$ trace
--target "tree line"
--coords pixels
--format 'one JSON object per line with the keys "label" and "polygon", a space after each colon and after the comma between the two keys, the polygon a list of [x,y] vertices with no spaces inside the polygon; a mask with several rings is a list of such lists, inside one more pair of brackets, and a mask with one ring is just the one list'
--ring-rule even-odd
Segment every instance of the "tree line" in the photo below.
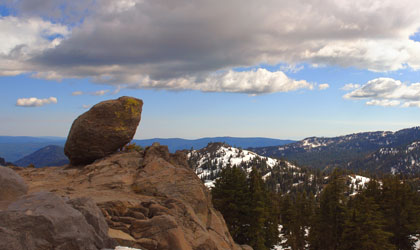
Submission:
{"label": "tree line", "polygon": [[364,188],[354,193],[349,192],[347,173],[337,170],[333,171],[327,178],[319,176],[319,180],[327,179],[327,183],[317,182],[323,188],[309,188],[312,184],[305,188],[297,189],[293,192],[277,187],[268,179],[266,184],[255,167],[248,175],[238,166],[228,166],[222,170],[212,190],[213,204],[224,216],[230,232],[235,241],[240,244],[248,244],[256,250],[270,250],[276,245],[282,245],[283,249],[301,250],[305,249],[316,250],[347,250],[354,249],[367,250],[386,249],[411,250],[415,248],[416,235],[420,234],[420,196],[418,189],[417,181],[399,176],[382,176],[380,180],[371,179]]}

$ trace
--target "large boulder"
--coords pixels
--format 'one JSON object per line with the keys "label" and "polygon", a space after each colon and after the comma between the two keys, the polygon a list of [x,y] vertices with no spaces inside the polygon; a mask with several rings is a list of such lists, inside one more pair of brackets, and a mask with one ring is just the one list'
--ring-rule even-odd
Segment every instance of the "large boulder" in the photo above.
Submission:
{"label": "large boulder", "polygon": [[70,130],[65,146],[65,153],[72,165],[86,165],[115,152],[120,148],[131,141],[136,131],[139,121],[140,123],[143,101],[135,98],[123,96],[115,100],[110,100],[99,103],[92,107],[91,109],[80,116],[74,121]]}
{"label": "large boulder", "polygon": [[29,250],[49,249],[62,250],[98,250],[104,248],[108,248],[115,247],[116,242],[107,236],[108,228],[103,216],[98,208],[92,200],[86,198],[67,201],[52,193],[42,192],[26,196],[9,205],[8,209],[0,212],[0,249]]}
{"label": "large boulder", "polygon": [[28,190],[28,188],[23,179],[13,170],[7,167],[0,167],[0,202],[3,201],[13,201],[17,199],[19,197],[26,194]]}

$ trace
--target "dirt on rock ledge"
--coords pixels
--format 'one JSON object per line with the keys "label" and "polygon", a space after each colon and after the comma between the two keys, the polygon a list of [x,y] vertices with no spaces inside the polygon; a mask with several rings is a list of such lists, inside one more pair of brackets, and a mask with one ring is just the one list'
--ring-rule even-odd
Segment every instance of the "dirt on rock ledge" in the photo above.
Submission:
{"label": "dirt on rock ledge", "polygon": [[29,192],[48,191],[71,198],[86,197],[92,198],[101,209],[110,228],[108,234],[118,241],[120,245],[150,250],[154,249],[165,250],[239,250],[244,249],[235,243],[229,233],[222,215],[213,208],[209,192],[192,170],[188,166],[184,153],[169,154],[167,147],[156,144],[142,152],[121,152],[113,154],[83,168],[61,167],[53,167],[38,169],[22,169],[17,171],[25,180],[29,187]]}

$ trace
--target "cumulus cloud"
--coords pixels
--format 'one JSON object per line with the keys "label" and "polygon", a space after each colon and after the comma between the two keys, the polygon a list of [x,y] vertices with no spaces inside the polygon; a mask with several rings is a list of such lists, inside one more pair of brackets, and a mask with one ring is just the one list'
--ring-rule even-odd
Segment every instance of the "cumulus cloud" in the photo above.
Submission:
{"label": "cumulus cloud", "polygon": [[389,100],[386,99],[382,100],[371,100],[365,103],[367,104],[365,105],[376,106],[393,107],[398,106],[400,103],[400,101],[396,100]]}
{"label": "cumulus cloud", "polygon": [[329,88],[330,86],[331,85],[325,83],[323,84],[319,84],[318,87],[319,90],[324,90]]}
{"label": "cumulus cloud", "polygon": [[303,80],[295,80],[288,78],[282,71],[271,72],[265,69],[260,68],[255,70],[239,72],[230,70],[226,72],[212,74],[203,79],[192,77],[177,78],[168,80],[162,80],[158,81],[147,77],[138,80],[140,84],[130,85],[128,86],[132,88],[168,89],[175,90],[199,90],[205,92],[221,92],[242,93],[254,95],[257,94],[264,94],[276,92],[287,92],[302,89],[313,89],[313,84]]}
{"label": "cumulus cloud", "polygon": [[[60,44],[63,38],[69,34],[69,29],[64,25],[58,24],[54,24],[36,17],[30,18],[21,18],[10,16],[5,17],[0,17],[0,34],[2,38],[2,42],[0,44],[0,76],[14,75],[35,70],[37,70],[37,66],[27,62],[27,61],[36,56],[43,53],[46,50],[51,49]],[[57,71],[48,73],[41,71],[34,74],[35,77],[50,79],[54,74],[56,78],[61,74]]]}
{"label": "cumulus cloud", "polygon": [[64,21],[71,23],[76,23],[88,14],[90,8],[94,7],[94,0],[70,0],[72,1],[64,0],[3,0],[1,3],[8,7],[15,7],[20,14],[27,16],[39,16],[50,19],[54,20],[55,22]]}
{"label": "cumulus cloud", "polygon": [[83,109],[88,109],[92,106],[90,105],[88,105],[84,104],[82,106]]}
{"label": "cumulus cloud", "polygon": [[402,107],[415,107],[420,101],[420,83],[412,83],[410,84],[401,82],[401,81],[390,78],[377,78],[367,82],[367,83],[356,89],[344,95],[344,98],[349,99],[371,99],[365,104],[369,105],[390,106],[397,106],[402,103]]}
{"label": "cumulus cloud", "polygon": [[419,107],[420,109],[420,101],[408,101],[410,102],[406,102],[401,106],[404,107]]}
{"label": "cumulus cloud", "polygon": [[360,84],[356,84],[350,83],[345,85],[340,89],[345,90],[351,90],[355,89],[360,88],[361,85]]}
{"label": "cumulus cloud", "polygon": [[[109,90],[99,90],[97,91],[85,93],[88,94],[95,96],[102,96],[109,92]],[[71,93],[73,94],[71,95],[76,96],[82,95],[86,94],[82,91],[75,91]],[[113,93],[117,93],[119,92],[119,88],[117,88],[118,90],[118,92],[114,91]]]}
{"label": "cumulus cloud", "polygon": [[30,97],[32,98],[19,98],[16,103],[16,106],[25,107],[38,107],[53,103],[56,104],[57,102],[57,98],[53,97],[51,97],[43,99],[39,99],[35,97]]}
{"label": "cumulus cloud", "polygon": [[110,91],[108,90],[97,90],[99,91],[92,92],[91,95],[98,96],[102,96],[106,94],[106,93]]}
{"label": "cumulus cloud", "polygon": [[[98,82],[117,85],[124,84],[129,86],[155,85],[160,88],[175,89],[187,81],[199,85],[188,88],[199,89],[200,83],[203,91],[227,86],[226,91],[232,91],[232,86],[215,81],[214,86],[209,86],[206,79],[212,78],[219,72],[228,72],[237,67],[250,67],[263,64],[279,64],[298,65],[303,62],[315,65],[334,65],[367,69],[374,71],[390,71],[409,67],[415,70],[420,69],[420,43],[408,38],[420,28],[420,1],[404,0],[399,1],[385,0],[320,0],[304,1],[268,0],[263,2],[248,0],[213,1],[161,0],[150,1],[136,0],[70,1],[32,0],[8,1],[10,6],[18,10],[14,20],[25,29],[32,30],[29,19],[41,23],[40,15],[52,18],[55,22],[43,21],[42,26],[49,32],[60,33],[60,38],[55,42],[39,32],[26,33],[14,28],[16,25],[7,24],[15,31],[0,31],[2,37],[10,33],[15,37],[19,33],[28,34],[32,39],[21,43],[13,41],[3,43],[13,45],[14,52],[8,46],[5,56],[0,57],[0,73],[10,75],[34,71],[34,76],[48,79],[77,78],[89,77]],[[77,25],[67,19],[54,19],[56,15],[66,17],[75,12]],[[238,86],[236,92],[248,92],[249,88]],[[18,44],[23,44],[23,51],[30,51],[22,54]],[[256,87],[256,93],[268,86]],[[34,8],[33,4],[49,8]],[[0,22],[7,23],[3,17]]]}

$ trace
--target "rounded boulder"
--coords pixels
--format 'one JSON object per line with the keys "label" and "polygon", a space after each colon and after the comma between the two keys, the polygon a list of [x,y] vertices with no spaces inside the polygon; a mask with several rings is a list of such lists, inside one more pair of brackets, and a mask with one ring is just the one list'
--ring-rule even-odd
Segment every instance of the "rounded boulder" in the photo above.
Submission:
{"label": "rounded boulder", "polygon": [[135,133],[141,119],[141,115],[143,103],[142,100],[131,97],[124,96],[114,100],[110,100],[99,103],[94,106],[88,111],[81,115],[73,122],[65,146],[65,153],[72,165],[86,165],[113,153],[131,141]]}
{"label": "rounded boulder", "polygon": [[13,170],[9,168],[5,167],[0,167],[0,201],[13,201],[17,199],[17,198],[26,194],[28,190],[28,188],[23,179],[23,178],[19,175]]}

